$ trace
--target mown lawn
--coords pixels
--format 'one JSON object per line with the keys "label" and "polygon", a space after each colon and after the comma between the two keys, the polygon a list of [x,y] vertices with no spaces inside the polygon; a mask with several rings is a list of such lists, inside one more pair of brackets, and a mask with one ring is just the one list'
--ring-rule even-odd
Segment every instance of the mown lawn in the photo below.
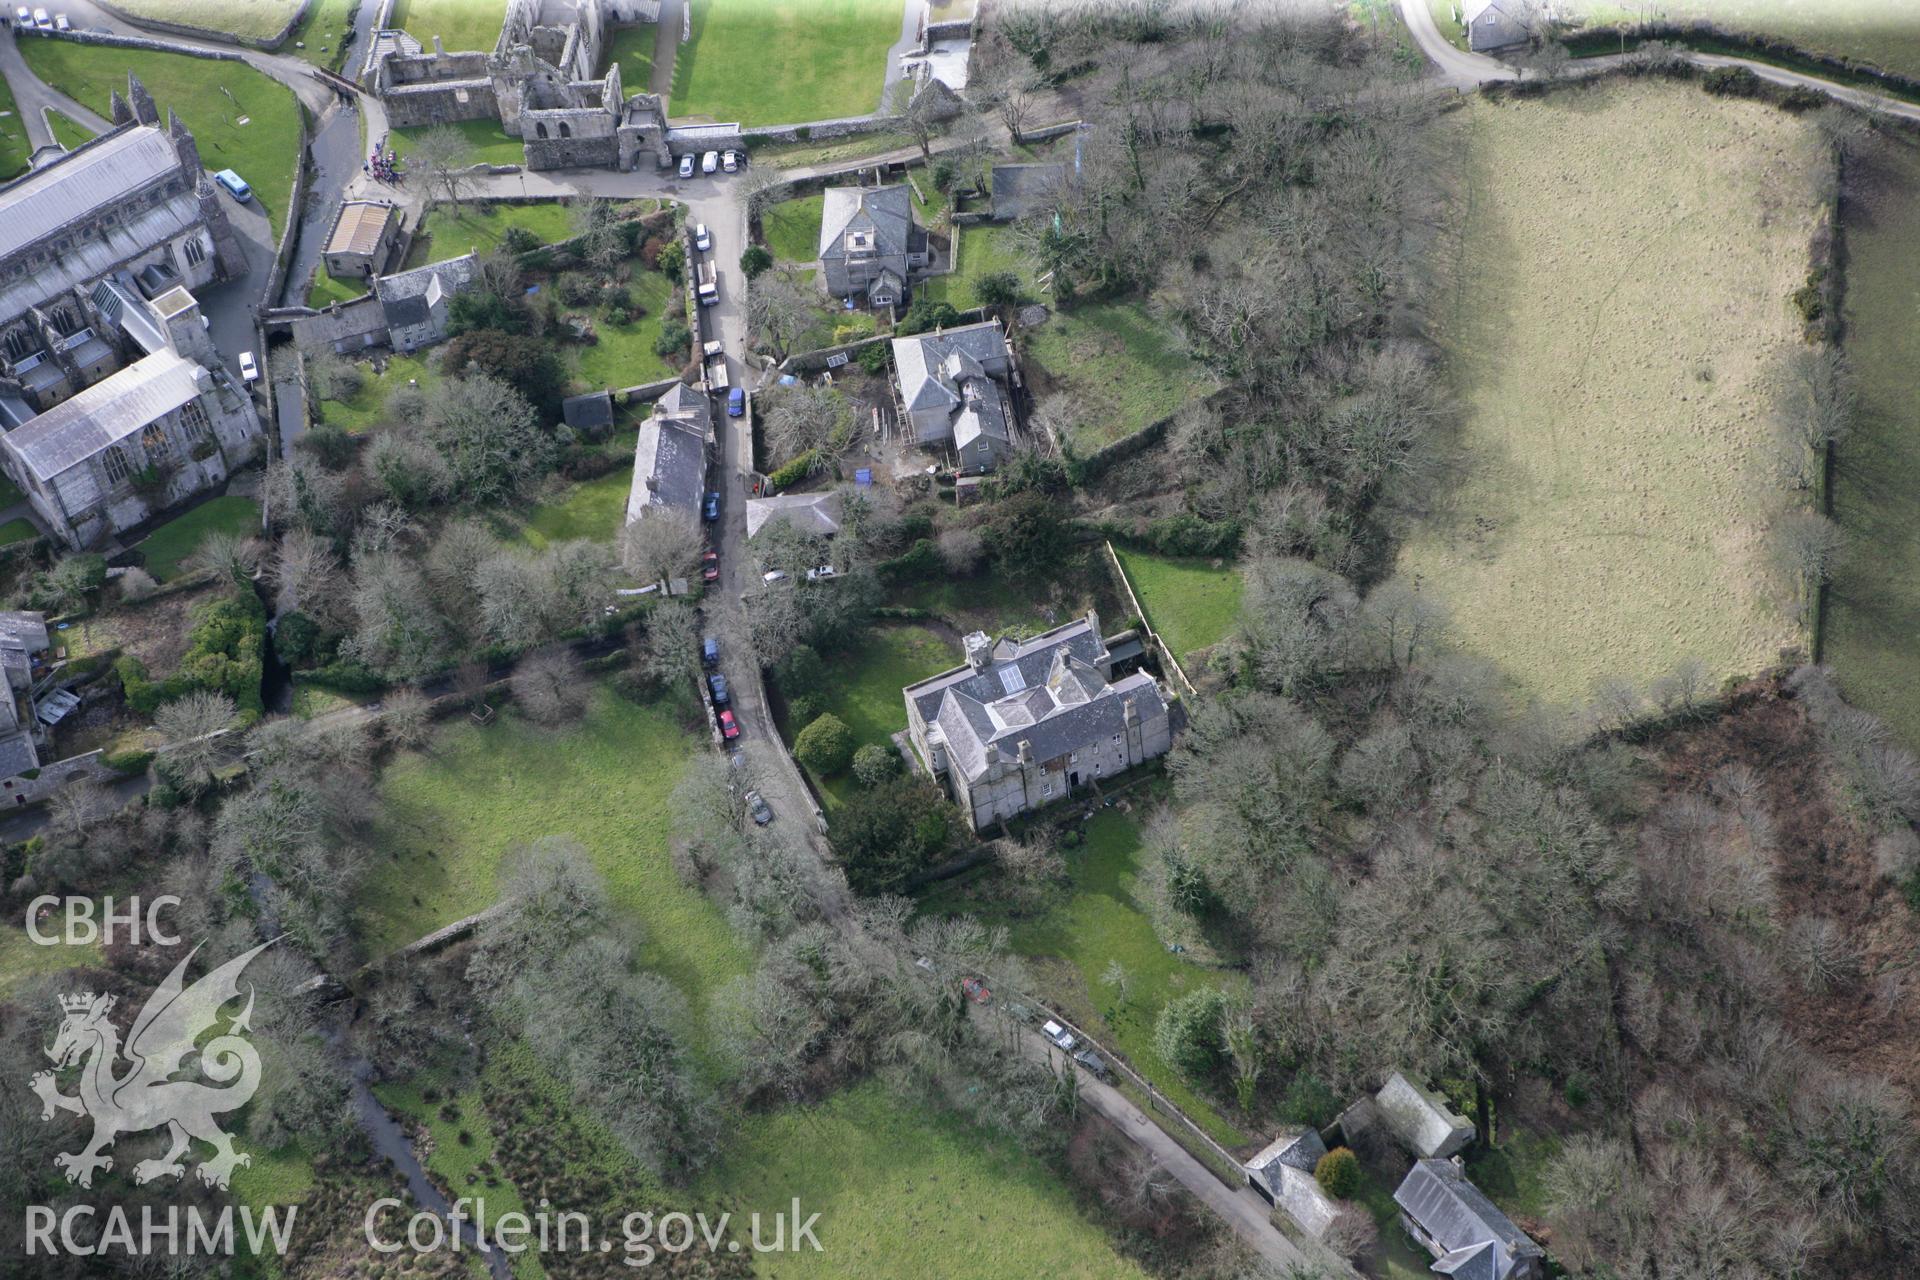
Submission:
{"label": "mown lawn", "polygon": [[1245,582],[1233,562],[1198,558],[1177,558],[1114,547],[1151,624],[1180,659],[1219,642],[1227,635],[1238,615]]}
{"label": "mown lawn", "polygon": [[18,517],[0,524],[0,546],[5,546],[20,542],[27,541],[39,536],[39,530],[25,517]]}
{"label": "mown lawn", "polygon": [[657,25],[652,23],[616,27],[608,33],[603,59],[608,65],[619,64],[622,92],[626,95],[648,92],[653,72]]}
{"label": "mown lawn", "polygon": [[348,40],[352,15],[357,3],[372,3],[376,0],[309,0],[306,12],[279,51],[337,72],[343,68],[348,51],[353,47]]}
{"label": "mown lawn", "polygon": [[299,0],[119,0],[116,7],[132,18],[163,22],[196,29],[213,37],[246,41],[265,41],[279,35],[298,12]]}
{"label": "mown lawn", "polygon": [[229,495],[213,498],[154,530],[136,547],[144,554],[146,570],[162,582],[178,574],[183,561],[193,554],[208,535],[217,532],[247,535],[260,533],[261,513],[259,503],[250,498]]}
{"label": "mown lawn", "polygon": [[360,933],[375,956],[493,903],[503,859],[512,848],[547,835],[572,835],[586,846],[607,882],[612,902],[645,929],[640,959],[682,988],[704,1014],[704,996],[748,967],[749,956],[711,901],[679,880],[667,855],[667,797],[698,744],[659,706],[635,704],[601,689],[588,715],[577,725],[557,731],[542,730],[506,709],[485,729],[459,719],[442,728],[427,753],[404,756],[381,779],[385,813],[374,846],[382,855],[362,892]]}
{"label": "mown lawn", "polygon": [[777,260],[801,264],[817,261],[824,201],[823,193],[782,201],[767,208],[762,215],[762,230],[768,248]]}
{"label": "mown lawn", "polygon": [[571,234],[569,212],[561,202],[545,202],[526,204],[493,203],[464,205],[458,208],[438,203],[428,210],[409,249],[406,264],[408,269],[475,251],[484,254],[497,246],[510,228],[524,227],[546,244],[565,239]]}
{"label": "mown lawn", "polygon": [[[1060,1007],[1061,1011],[1125,1056],[1129,1063],[1221,1143],[1231,1147],[1250,1138],[1191,1088],[1181,1075],[1160,1056],[1154,1044],[1155,1023],[1162,1008],[1175,997],[1212,986],[1234,991],[1245,984],[1239,976],[1193,964],[1167,949],[1135,895],[1141,847],[1139,826],[1131,815],[1102,808],[1084,827],[1085,843],[1066,852],[1071,882],[1065,897],[1038,917],[1005,919],[1015,951],[1033,959],[1040,994]],[[953,891],[928,899],[929,910],[971,910],[989,919],[1003,918],[998,910],[978,910]],[[1104,978],[1115,960],[1128,974],[1125,1000]]]}
{"label": "mown lawn", "polygon": [[880,108],[887,52],[900,35],[902,11],[898,0],[810,0],[805,4],[780,3],[775,0],[692,0],[692,40],[678,47],[669,111],[675,117],[698,116],[750,126],[803,122],[863,114]]}
{"label": "mown lawn", "polygon": [[1072,445],[1085,454],[1138,431],[1212,391],[1212,378],[1182,351],[1172,324],[1153,318],[1137,303],[1111,303],[1083,306],[1053,314],[1044,324],[1021,332],[1024,350],[1041,372],[1046,387],[1069,397],[1078,407],[1083,423],[1073,434]]}
{"label": "mown lawn", "polygon": [[386,399],[391,390],[416,379],[423,390],[431,390],[441,377],[426,354],[389,356],[383,372],[375,373],[371,364],[359,364],[362,380],[359,390],[344,400],[321,400],[318,404],[322,421],[352,433],[362,432],[379,423]]}
{"label": "mown lawn", "polygon": [[392,24],[413,34],[427,50],[432,50],[434,34],[440,36],[447,52],[492,51],[498,42],[505,16],[505,5],[497,0],[398,0],[392,14]]}
{"label": "mown lawn", "polygon": [[601,314],[594,319],[598,343],[572,348],[576,388],[582,391],[633,386],[672,376],[681,368],[688,354],[683,350],[675,361],[662,358],[655,350],[666,318],[680,314],[682,296],[662,272],[643,270],[637,257],[633,262],[634,274],[626,286],[640,317],[625,325],[613,325]]}
{"label": "mown lawn", "polygon": [[531,508],[517,530],[519,537],[536,549],[558,542],[583,539],[605,542],[613,539],[622,529],[626,506],[632,484],[631,467],[617,467],[605,475],[571,485],[563,498]]}
{"label": "mown lawn", "polygon": [[50,110],[45,114],[52,133],[61,146],[69,150],[75,149],[95,137],[93,131],[71,119],[62,112]]}
{"label": "mown lawn", "polygon": [[48,40],[24,41],[20,51],[36,75],[105,117],[113,90],[125,91],[129,70],[138,74],[163,114],[171,107],[193,133],[202,161],[210,171],[233,168],[250,184],[277,237],[283,227],[300,154],[301,110],[290,90],[244,64],[169,53]]}
{"label": "mown lawn", "polygon": [[32,151],[26,120],[20,113],[10,88],[0,81],[0,181],[8,180],[26,171]]}
{"label": "mown lawn", "polygon": [[[873,627],[855,648],[826,656],[832,677],[826,689],[781,691],[789,699],[803,695],[812,696],[819,714],[834,714],[851,728],[857,747],[872,744],[891,746],[891,735],[907,727],[903,687],[957,665],[961,659],[954,648],[929,629],[911,624],[892,624]],[[827,778],[811,775],[829,810],[848,800],[856,784],[849,773]],[[806,724],[794,722],[790,700],[780,729],[789,746]]]}
{"label": "mown lawn", "polygon": [[929,1112],[894,1099],[878,1083],[866,1083],[816,1104],[750,1117],[698,1186],[708,1195],[737,1206],[737,1213],[790,1211],[793,1199],[821,1218],[815,1229],[823,1251],[756,1255],[755,1274],[768,1280],[831,1276],[839,1280],[887,1280],[908,1276],[938,1276],[945,1280],[996,1280],[1016,1276],[1042,1276],[1073,1280],[1141,1276],[1139,1268],[1119,1255],[1099,1227],[1081,1215],[1066,1184],[1016,1146],[949,1114]]}
{"label": "mown lawn", "polygon": [[1911,749],[1920,750],[1920,684],[1913,676],[1920,659],[1920,322],[1920,268],[1912,249],[1920,240],[1920,147],[1888,135],[1850,165],[1849,186],[1864,195],[1843,205],[1847,259],[1845,346],[1858,380],[1860,403],[1856,430],[1837,450],[1832,485],[1833,513],[1849,543],[1827,596],[1822,656],[1834,669],[1849,700],[1883,717]]}
{"label": "mown lawn", "polygon": [[982,305],[976,291],[977,281],[989,274],[1011,272],[1019,278],[1023,288],[1031,293],[1033,286],[1033,267],[1018,249],[1013,228],[999,224],[967,224],[958,228],[960,256],[958,270],[929,278],[920,287],[933,301],[945,301],[962,310]]}
{"label": "mown lawn", "polygon": [[351,278],[343,280],[333,277],[322,264],[315,272],[305,304],[314,308],[323,308],[334,302],[343,302],[361,297],[371,290],[369,284],[365,279]]}
{"label": "mown lawn", "polygon": [[521,140],[506,134],[496,118],[461,121],[441,126],[417,126],[393,129],[389,135],[389,144],[404,161],[416,138],[432,127],[450,128],[463,136],[471,150],[471,163],[504,164],[519,164],[524,160],[524,149]]}

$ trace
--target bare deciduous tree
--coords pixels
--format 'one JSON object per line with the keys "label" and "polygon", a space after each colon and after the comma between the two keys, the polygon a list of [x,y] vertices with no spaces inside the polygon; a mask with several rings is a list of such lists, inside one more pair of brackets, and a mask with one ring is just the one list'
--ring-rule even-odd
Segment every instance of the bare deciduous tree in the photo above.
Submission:
{"label": "bare deciduous tree", "polygon": [[222,755],[221,733],[232,725],[235,715],[235,706],[231,698],[222,693],[198,689],[163,705],[155,713],[155,725],[164,743],[157,755],[169,776],[183,789],[197,793],[211,783],[215,764]]}
{"label": "bare deciduous tree", "polygon": [[651,583],[691,577],[706,543],[699,522],[691,512],[668,508],[648,509],[640,518],[625,525],[621,534],[621,563],[640,582]]}
{"label": "bare deciduous tree", "polygon": [[576,718],[584,712],[592,695],[592,686],[586,679],[573,652],[565,646],[552,646],[529,655],[520,662],[510,681],[516,703],[529,718],[544,726],[553,727]]}
{"label": "bare deciduous tree", "polygon": [[764,273],[749,287],[746,311],[749,328],[778,360],[784,360],[814,322],[816,299],[810,290],[795,279],[788,268]]}
{"label": "bare deciduous tree", "polygon": [[464,136],[451,126],[440,125],[430,128],[413,139],[406,158],[407,171],[419,176],[428,192],[456,206],[460,205],[462,197],[472,189],[473,179],[470,171],[476,162],[474,149]]}

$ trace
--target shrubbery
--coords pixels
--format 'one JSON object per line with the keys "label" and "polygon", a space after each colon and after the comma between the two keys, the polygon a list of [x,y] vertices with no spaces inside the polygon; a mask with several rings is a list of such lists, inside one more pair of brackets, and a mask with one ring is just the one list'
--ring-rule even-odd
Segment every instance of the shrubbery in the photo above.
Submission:
{"label": "shrubbery", "polygon": [[1336,1147],[1319,1159],[1314,1171],[1315,1179],[1327,1194],[1337,1199],[1350,1199],[1359,1191],[1362,1179],[1359,1163],[1354,1153],[1347,1147]]}
{"label": "shrubbery", "polygon": [[783,490],[805,479],[812,471],[816,456],[814,451],[809,450],[797,456],[768,475],[767,479],[770,489],[776,491]]}
{"label": "shrubbery", "polygon": [[1172,1001],[1163,1008],[1156,1023],[1155,1042],[1161,1057],[1190,1079],[1201,1079],[1213,1073],[1224,1060],[1225,1050],[1223,1027],[1226,1004],[1225,996],[1217,988],[1205,988],[1191,992]]}
{"label": "shrubbery", "polygon": [[817,775],[824,777],[838,773],[848,767],[854,753],[855,743],[851,729],[836,716],[829,713],[817,717],[796,736],[793,753],[800,762]]}
{"label": "shrubbery", "polygon": [[198,690],[225,692],[242,712],[255,718],[262,712],[261,687],[266,621],[263,604],[249,591],[222,595],[195,608],[195,623],[178,670],[164,679],[154,680],[138,657],[125,655],[115,664],[130,706],[144,714],[151,714],[161,705]]}

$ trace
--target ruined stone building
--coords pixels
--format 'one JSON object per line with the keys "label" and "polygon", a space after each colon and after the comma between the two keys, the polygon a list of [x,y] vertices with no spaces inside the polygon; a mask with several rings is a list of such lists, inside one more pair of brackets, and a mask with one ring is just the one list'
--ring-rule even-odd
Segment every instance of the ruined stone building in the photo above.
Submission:
{"label": "ruined stone building", "polygon": [[528,169],[599,167],[629,170],[642,163],[670,164],[664,106],[658,96],[643,92],[627,96],[616,63],[599,73],[610,25],[657,20],[659,0],[509,0],[500,36],[492,52],[444,51],[437,38],[430,53],[405,31],[377,32],[364,77],[367,87],[382,98],[392,124],[405,127],[495,118],[507,134],[521,138]]}
{"label": "ruined stone building", "polygon": [[127,94],[112,94],[112,129],[0,189],[0,465],[26,495],[51,532],[72,547],[91,546],[226,478],[231,469],[255,457],[262,430],[250,398],[227,370],[213,345],[193,290],[246,272],[245,255],[190,133],[171,114],[164,129],[145,87],[130,75]]}

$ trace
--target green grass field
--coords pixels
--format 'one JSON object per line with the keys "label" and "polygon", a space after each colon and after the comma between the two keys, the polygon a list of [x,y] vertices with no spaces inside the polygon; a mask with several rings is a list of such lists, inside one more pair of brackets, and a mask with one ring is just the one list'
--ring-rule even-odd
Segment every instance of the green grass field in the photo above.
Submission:
{"label": "green grass field", "polygon": [[475,251],[483,254],[495,248],[510,228],[524,227],[546,244],[566,239],[571,234],[569,211],[559,202],[524,204],[468,204],[456,209],[446,205],[435,205],[428,210],[409,249],[406,264],[409,268]]}
{"label": "green grass field", "polygon": [[306,305],[315,308],[323,308],[335,302],[344,302],[363,296],[371,290],[368,281],[359,278],[335,279],[322,264],[315,272],[306,300]]}
{"label": "green grass field", "polygon": [[[1086,826],[1085,844],[1066,853],[1072,883],[1064,899],[1037,917],[1007,918],[1001,910],[976,908],[953,889],[928,899],[927,908],[938,912],[970,910],[987,920],[1008,923],[1013,949],[1030,959],[1042,997],[1125,1056],[1129,1063],[1220,1142],[1231,1147],[1250,1138],[1191,1088],[1154,1048],[1154,1027],[1160,1011],[1171,999],[1209,985],[1235,991],[1245,979],[1189,962],[1167,949],[1134,894],[1141,845],[1139,827],[1130,815],[1103,808]],[[1118,960],[1128,975],[1126,1000],[1103,980],[1110,964]]]}
{"label": "green grass field", "polygon": [[97,943],[82,945],[77,944],[39,945],[31,939],[24,928],[25,914],[21,911],[0,930],[0,997],[5,997],[23,982],[35,976],[58,973],[82,965],[97,965],[103,962],[104,952]]}
{"label": "green grass field", "polygon": [[66,149],[73,150],[96,136],[93,131],[77,123],[61,112],[50,110],[45,114],[51,130],[56,140]]}
{"label": "green grass field", "polygon": [[613,325],[602,315],[594,320],[598,343],[572,348],[576,388],[582,391],[632,386],[674,376],[685,360],[664,360],[653,348],[663,332],[663,320],[678,313],[681,295],[663,273],[643,270],[636,258],[633,277],[626,286],[637,308],[645,313],[626,325]]}
{"label": "green grass field", "polygon": [[1064,393],[1080,406],[1086,423],[1073,433],[1072,446],[1083,455],[1138,431],[1212,391],[1211,377],[1179,348],[1172,324],[1152,319],[1138,303],[1083,305],[1068,312],[1056,312],[1044,325],[1022,332],[1021,341],[1039,375],[1036,379],[1046,391]]}
{"label": "green grass field", "polygon": [[1844,207],[1847,266],[1845,345],[1860,386],[1860,418],[1854,433],[1837,451],[1832,487],[1833,512],[1850,544],[1826,597],[1822,658],[1834,667],[1848,699],[1885,718],[1911,749],[1920,749],[1920,685],[1913,676],[1920,659],[1920,299],[1920,268],[1911,249],[1920,239],[1920,147],[1890,134],[1850,166],[1849,197]]}
{"label": "green grass field", "polygon": [[10,88],[0,81],[0,181],[8,180],[26,171],[33,148],[27,130],[27,120],[20,113]]}
{"label": "green grass field", "polygon": [[357,3],[370,3],[374,0],[309,0],[306,11],[279,51],[336,72],[341,70],[351,45],[345,38],[351,29],[351,17]]}
{"label": "green grass field", "polygon": [[505,16],[505,5],[497,0],[397,0],[391,19],[393,25],[414,35],[426,49],[431,50],[434,36],[439,35],[447,52],[492,51],[498,42]]}
{"label": "green grass field", "polygon": [[27,541],[39,536],[39,530],[25,517],[17,517],[0,524],[0,547],[11,545],[15,543]]}
{"label": "green grass field", "polygon": [[1761,104],[1710,98],[1691,85],[1645,82],[1507,106],[1476,103],[1454,117],[1463,151],[1450,274],[1435,315],[1452,394],[1461,411],[1457,480],[1423,496],[1429,514],[1412,524],[1400,549],[1399,573],[1418,576],[1448,610],[1455,642],[1502,665],[1520,696],[1577,708],[1606,677],[1643,687],[1690,658],[1705,663],[1715,679],[1756,671],[1805,638],[1768,565],[1766,528],[1788,499],[1770,485],[1770,414],[1783,361],[1803,340],[1788,298],[1805,278],[1823,152],[1809,124]]}
{"label": "green grass field", "polygon": [[489,118],[461,121],[441,126],[418,126],[393,129],[389,135],[390,145],[404,160],[417,137],[432,127],[451,128],[465,139],[470,150],[472,163],[517,164],[524,160],[524,149],[521,140],[505,133],[496,118]]}
{"label": "green grass field", "polygon": [[804,122],[869,113],[880,107],[887,52],[900,35],[903,11],[897,0],[811,0],[805,4],[786,4],[771,0],[691,0],[693,40],[678,47],[669,111],[675,117],[699,116],[751,126]]}
{"label": "green grass field", "polygon": [[837,1280],[886,1280],[910,1276],[965,1280],[1036,1276],[1073,1280],[1142,1276],[1138,1267],[1119,1256],[1098,1226],[1081,1216],[1066,1185],[1008,1141],[976,1130],[961,1119],[908,1106],[869,1082],[814,1105],[750,1117],[698,1189],[745,1212],[774,1213],[798,1197],[807,1214],[818,1211],[821,1252],[766,1254],[755,1257],[754,1273],[768,1280],[827,1277]]}
{"label": "green grass field", "polygon": [[622,92],[626,95],[648,92],[653,72],[656,24],[646,23],[615,28],[608,33],[603,60],[608,65],[619,64]]}
{"label": "green grass field", "polygon": [[824,194],[808,196],[782,201],[767,208],[762,215],[762,229],[767,247],[777,260],[800,264],[817,261],[824,201]]}
{"label": "green grass field", "polygon": [[[957,271],[931,277],[921,287],[930,299],[948,302],[962,310],[982,305],[974,286],[986,275],[1009,271],[1018,277],[1029,296],[1036,296],[1033,265],[1018,250],[1013,228],[1003,224],[969,224],[959,227],[959,267]],[[923,209],[918,216],[927,217]]]}
{"label": "green grass field", "polygon": [[632,482],[631,468],[616,468],[605,475],[571,485],[562,500],[532,507],[518,524],[518,537],[536,549],[558,542],[583,539],[606,542],[611,540],[621,531]]}
{"label": "green grass field", "polygon": [[361,935],[376,956],[492,903],[502,858],[511,847],[550,834],[573,834],[592,852],[616,906],[632,915],[647,931],[640,960],[663,973],[703,1008],[702,996],[747,967],[748,955],[710,900],[680,882],[667,857],[667,796],[697,744],[658,707],[635,705],[603,690],[581,724],[555,733],[532,726],[507,709],[486,729],[456,720],[437,736],[429,753],[404,757],[382,779],[387,811],[375,846],[384,852],[363,892]]}
{"label": "green grass field", "polygon": [[194,553],[207,535],[216,531],[244,535],[259,534],[261,513],[259,503],[249,497],[221,496],[203,503],[175,519],[158,527],[136,547],[144,554],[146,569],[162,582],[178,574],[182,562]]}
{"label": "green grass field", "polygon": [[1220,642],[1232,627],[1239,613],[1245,580],[1232,562],[1170,557],[1116,547],[1115,551],[1154,628],[1183,662],[1192,653]]}
{"label": "green grass field", "polygon": [[189,55],[46,40],[25,41],[20,50],[34,74],[105,117],[113,90],[125,91],[128,71],[137,73],[163,113],[172,108],[193,133],[203,163],[210,170],[233,168],[250,184],[277,237],[283,226],[300,157],[301,110],[290,90],[244,64],[193,57]]}
{"label": "green grass field", "polygon": [[[852,649],[832,656],[828,667],[836,676],[825,689],[792,691],[812,694],[821,714],[834,714],[852,729],[856,747],[871,744],[890,745],[891,735],[907,727],[903,687],[957,665],[961,659],[954,647],[926,628],[909,624],[876,626]],[[845,801],[855,783],[846,774],[830,778],[814,778],[829,808]],[[791,723],[791,717],[780,728],[789,745],[805,724]]]}
{"label": "green grass field", "polygon": [[[1660,20],[1683,24],[1704,18],[1731,32],[1780,37],[1812,52],[1842,57],[1910,76],[1920,77],[1920,29],[1908,0],[1664,0],[1653,10]],[[1643,7],[1610,0],[1572,0],[1555,7],[1567,17],[1584,17],[1597,24],[1633,23],[1646,13]]]}
{"label": "green grass field", "polygon": [[233,39],[245,42],[266,41],[278,36],[294,18],[299,9],[298,0],[117,0],[117,8],[135,20],[143,19],[191,28],[217,38]]}
{"label": "green grass field", "polygon": [[440,379],[437,368],[423,355],[389,355],[384,372],[376,374],[369,364],[359,365],[363,376],[359,391],[344,400],[322,400],[318,406],[322,422],[356,434],[379,424],[389,391],[416,379],[423,390],[430,390]]}

